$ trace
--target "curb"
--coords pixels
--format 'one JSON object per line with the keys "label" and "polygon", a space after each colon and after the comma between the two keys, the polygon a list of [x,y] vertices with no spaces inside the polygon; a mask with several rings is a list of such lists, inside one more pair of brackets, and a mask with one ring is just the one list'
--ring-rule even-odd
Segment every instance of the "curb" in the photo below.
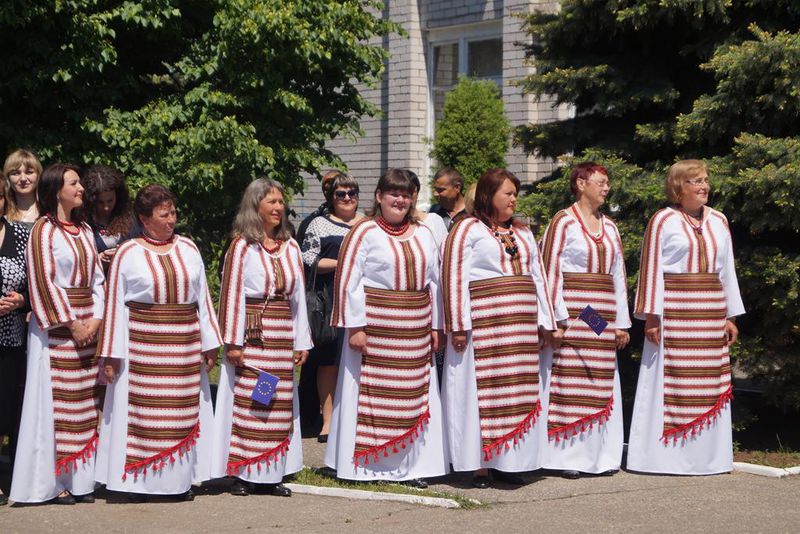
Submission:
{"label": "curb", "polygon": [[760,476],[764,476],[774,478],[782,478],[788,476],[800,474],[800,466],[797,466],[784,469],[761,465],[741,462],[733,462],[733,467],[735,472],[741,472]]}
{"label": "curb", "polygon": [[404,502],[429,506],[447,508],[460,508],[459,503],[452,499],[404,494],[399,494],[361,490],[316,486],[292,483],[285,483],[284,485],[296,493],[363,500],[376,500]]}

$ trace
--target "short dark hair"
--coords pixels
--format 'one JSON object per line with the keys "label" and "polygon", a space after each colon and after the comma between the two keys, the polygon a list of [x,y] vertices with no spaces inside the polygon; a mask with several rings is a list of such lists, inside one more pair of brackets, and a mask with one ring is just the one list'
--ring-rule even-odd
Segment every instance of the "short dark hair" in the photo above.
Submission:
{"label": "short dark hair", "polygon": [[331,171],[331,173],[326,174],[326,177],[333,172],[337,173],[332,177],[334,178],[323,179],[322,187],[326,202],[329,212],[333,213],[334,209],[333,203],[335,190],[340,187],[349,187],[359,192],[359,187],[358,182],[347,174],[336,171]]}
{"label": "short dark hair", "polygon": [[[500,168],[494,168],[486,171],[478,180],[475,195],[475,201],[473,211],[474,216],[489,226],[496,222],[497,214],[493,204],[493,200],[494,196],[506,180],[511,180],[518,194],[521,185],[518,178],[508,170]],[[512,225],[516,222],[512,220]]]}
{"label": "short dark hair", "polygon": [[[38,201],[41,215],[49,215],[53,217],[57,217],[58,198],[58,194],[64,185],[64,175],[69,171],[73,171],[80,177],[80,168],[74,164],[57,163],[49,166],[43,170],[37,188]],[[80,210],[73,210],[73,214],[69,214],[71,218],[79,220],[79,216]]]}
{"label": "short dark hair", "polygon": [[[413,181],[412,174],[407,169],[389,168],[380,178],[376,187],[376,193],[379,191],[383,194],[393,191],[399,191],[412,196],[418,191]],[[416,213],[415,205],[412,203],[406,216],[407,220],[416,223],[419,219]],[[372,217],[376,217],[381,214],[379,203],[375,200],[372,210],[367,214]]]}
{"label": "short dark hair", "polygon": [[160,205],[167,202],[171,203],[177,207],[177,198],[169,189],[162,185],[158,184],[149,184],[142,188],[137,194],[134,203],[134,212],[141,223],[141,217],[151,217],[154,209]]}
{"label": "short dark hair", "polygon": [[462,175],[455,169],[451,167],[444,167],[435,173],[433,180],[434,182],[440,178],[445,177],[449,179],[451,186],[457,186],[459,190],[463,190],[464,181]]}

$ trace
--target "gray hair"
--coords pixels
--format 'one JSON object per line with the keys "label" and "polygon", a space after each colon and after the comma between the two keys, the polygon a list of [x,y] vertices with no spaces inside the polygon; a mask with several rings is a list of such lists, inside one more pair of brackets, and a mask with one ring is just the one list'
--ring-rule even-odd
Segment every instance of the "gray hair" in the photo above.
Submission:
{"label": "gray hair", "polygon": [[[285,191],[283,186],[277,181],[267,178],[258,178],[249,184],[245,190],[241,201],[239,210],[234,220],[231,234],[232,238],[241,237],[249,243],[262,243],[266,236],[264,232],[264,223],[258,212],[261,201],[272,191],[276,190],[285,198]],[[285,209],[281,221],[277,228],[274,238],[280,240],[287,240],[291,238],[291,233],[286,210]]]}

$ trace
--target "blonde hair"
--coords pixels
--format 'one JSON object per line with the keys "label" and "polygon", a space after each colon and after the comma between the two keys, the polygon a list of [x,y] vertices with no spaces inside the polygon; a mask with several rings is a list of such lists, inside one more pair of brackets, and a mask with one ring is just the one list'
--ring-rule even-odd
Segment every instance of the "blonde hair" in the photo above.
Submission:
{"label": "blonde hair", "polygon": [[[258,178],[249,184],[245,190],[241,201],[239,210],[234,220],[231,236],[234,238],[241,237],[249,243],[262,243],[266,236],[264,232],[264,223],[258,212],[261,201],[274,190],[278,191],[285,200],[285,190],[281,184],[269,178]],[[291,233],[288,220],[287,210],[284,210],[281,221],[276,230],[275,239],[286,241],[291,238]]]}
{"label": "blonde hair", "polygon": [[6,191],[6,206],[5,213],[8,220],[17,220],[19,211],[17,207],[16,193],[10,181],[10,173],[22,167],[31,168],[36,171],[37,176],[41,177],[43,170],[42,165],[38,158],[33,152],[20,148],[9,154],[5,160],[2,171],[3,176],[5,177]]}
{"label": "blonde hair", "polygon": [[469,186],[464,194],[465,212],[471,216],[474,208],[475,197],[475,193],[477,188],[477,181]]}
{"label": "blonde hair", "polygon": [[685,180],[691,180],[695,179],[702,174],[707,172],[707,166],[704,161],[695,159],[689,159],[676,162],[669,169],[665,182],[665,193],[670,203],[675,204],[680,204],[683,184]]}

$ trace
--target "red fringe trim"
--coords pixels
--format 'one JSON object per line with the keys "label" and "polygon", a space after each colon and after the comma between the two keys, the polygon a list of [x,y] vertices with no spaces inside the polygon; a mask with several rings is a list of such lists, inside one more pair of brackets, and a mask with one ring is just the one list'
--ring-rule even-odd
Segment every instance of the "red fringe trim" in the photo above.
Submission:
{"label": "red fringe trim", "polygon": [[[268,467],[271,463],[271,461],[277,461],[279,455],[284,457],[289,447],[289,445],[291,436],[287,436],[280,444],[270,450],[252,458],[235,462],[228,462],[227,469],[227,474],[232,477],[235,473],[240,472],[243,468],[247,467],[248,473],[250,473],[252,464],[259,464],[266,460]],[[256,467],[260,472],[260,464]]]}
{"label": "red fringe trim", "polygon": [[369,465],[369,456],[372,456],[374,461],[377,462],[382,451],[383,456],[387,458],[390,454],[399,453],[397,446],[399,443],[402,449],[406,449],[406,439],[412,444],[419,435],[420,430],[422,426],[428,424],[430,417],[429,408],[408,431],[401,435],[381,445],[364,450],[354,452],[353,460],[356,467],[359,467],[361,459],[363,459],[363,465]]}
{"label": "red fringe trim", "polygon": [[504,436],[483,447],[485,461],[491,460],[494,455],[498,455],[504,450],[508,450],[511,448],[508,442],[512,440],[515,446],[522,435],[532,428],[541,412],[541,402],[537,400],[536,404],[532,411],[511,431]]}
{"label": "red fringe trim", "polygon": [[567,439],[570,437],[574,437],[588,429],[592,429],[596,421],[599,424],[603,424],[608,421],[611,412],[613,408],[613,395],[606,407],[597,413],[588,415],[573,422],[548,431],[548,440],[555,438],[557,443],[562,439]]}
{"label": "red fringe trim", "polygon": [[200,433],[200,423],[198,422],[192,429],[189,434],[175,445],[148,458],[132,464],[126,465],[122,477],[123,482],[127,479],[127,474],[133,474],[135,480],[139,476],[139,470],[142,470],[142,474],[146,475],[149,466],[154,472],[166,466],[167,462],[167,457],[169,457],[169,463],[174,463],[175,459],[174,454],[177,452],[181,457],[191,449],[196,444],[196,440]]}
{"label": "red fringe trim", "polygon": [[87,459],[92,457],[92,455],[96,450],[97,443],[99,438],[97,431],[95,430],[93,437],[89,440],[82,450],[76,453],[57,461],[56,463],[55,470],[56,476],[78,469],[78,459],[82,459],[82,463],[86,463]]}
{"label": "red fringe trim", "polygon": [[713,407],[709,410],[689,423],[664,431],[661,439],[666,446],[669,442],[671,437],[674,444],[677,442],[681,433],[684,441],[690,436],[696,436],[707,425],[710,427],[712,420],[716,420],[718,415],[722,409],[733,397],[731,385],[725,392],[721,394]]}

